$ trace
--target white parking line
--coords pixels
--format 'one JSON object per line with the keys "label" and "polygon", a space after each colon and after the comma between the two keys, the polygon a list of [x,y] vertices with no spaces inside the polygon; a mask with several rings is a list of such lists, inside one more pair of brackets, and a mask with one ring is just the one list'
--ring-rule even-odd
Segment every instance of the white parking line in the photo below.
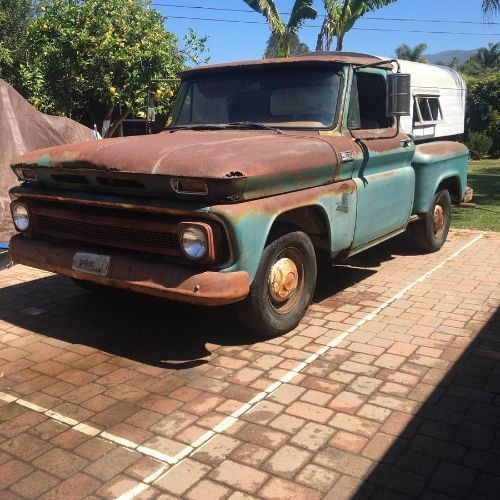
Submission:
{"label": "white parking line", "polygon": [[184,457],[184,453],[188,452],[183,450],[173,457],[151,448],[139,444],[129,440],[102,430],[87,424],[82,423],[72,418],[23,399],[11,395],[0,391],[0,400],[9,403],[13,402],[20,405],[42,414],[54,420],[62,423],[83,434],[93,437],[99,437],[105,440],[121,446],[127,448],[134,450],[144,455],[152,457],[166,464],[174,464]]}
{"label": "white parking line", "polygon": [[228,429],[237,422],[239,417],[248,411],[259,402],[273,393],[282,385],[289,382],[305,368],[321,356],[338,345],[363,325],[372,320],[383,310],[401,298],[410,290],[424,281],[448,262],[455,258],[482,238],[485,233],[481,233],[430,270],[423,274],[335,338],[312,354],[304,361],[300,363],[247,402],[243,404],[227,417],[174,456],[170,456],[152,448],[146,447],[75,420],[30,402],[0,391],[0,399],[6,402],[14,402],[43,414],[53,419],[64,423],[76,430],[92,437],[100,437],[106,440],[160,460],[163,464],[159,469],[147,477],[135,487],[120,496],[118,500],[130,500],[148,488],[152,484],[170,470],[170,465],[174,466],[189,456],[197,449],[209,442],[212,438]]}
{"label": "white parking line", "polygon": [[[270,385],[236,410],[228,417],[201,436],[178,454],[175,458],[182,455],[182,459],[190,455],[198,448],[207,443],[214,437],[230,427],[237,422],[238,417],[250,410],[254,405],[274,392],[283,384],[289,382],[305,368],[321,356],[338,345],[367,322],[372,320],[383,310],[401,298],[409,291],[440,269],[448,262],[455,258],[482,238],[485,233],[481,233],[430,270],[423,274],[361,319],[338,336],[312,354],[304,361],[300,363],[278,380]],[[135,487],[120,496],[117,500],[130,500],[144,491],[157,480],[170,471],[161,472],[158,470]],[[152,475],[156,477],[151,480]]]}

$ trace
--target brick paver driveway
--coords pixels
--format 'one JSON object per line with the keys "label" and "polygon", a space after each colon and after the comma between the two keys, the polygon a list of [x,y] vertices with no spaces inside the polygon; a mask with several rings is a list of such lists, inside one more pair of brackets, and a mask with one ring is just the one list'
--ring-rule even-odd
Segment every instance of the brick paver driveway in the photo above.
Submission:
{"label": "brick paver driveway", "polygon": [[77,288],[70,280],[19,266],[0,272],[0,498],[142,498],[235,499],[254,498],[315,499],[324,498],[500,498],[500,331],[498,318],[500,270],[500,233],[452,232],[443,250],[432,255],[417,255],[404,236],[358,256],[345,265],[321,269],[315,303],[296,332],[268,341],[241,330],[229,309],[204,309],[128,294],[95,297]]}

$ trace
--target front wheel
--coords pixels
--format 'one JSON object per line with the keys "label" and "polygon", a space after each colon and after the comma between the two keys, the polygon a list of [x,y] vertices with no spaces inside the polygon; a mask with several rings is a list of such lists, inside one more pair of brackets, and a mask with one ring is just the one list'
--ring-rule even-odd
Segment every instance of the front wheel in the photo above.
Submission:
{"label": "front wheel", "polygon": [[439,192],[435,195],[430,209],[421,220],[410,225],[411,232],[418,247],[427,252],[434,252],[439,250],[443,245],[447,237],[451,220],[451,199],[448,190],[444,190]]}
{"label": "front wheel", "polygon": [[251,286],[249,294],[246,299],[236,305],[237,314],[242,322],[252,330],[269,337],[273,337],[286,333],[297,326],[305,314],[313,296],[316,281],[317,271],[315,252],[311,240],[304,232],[295,231],[277,238],[265,248],[254,280]]}

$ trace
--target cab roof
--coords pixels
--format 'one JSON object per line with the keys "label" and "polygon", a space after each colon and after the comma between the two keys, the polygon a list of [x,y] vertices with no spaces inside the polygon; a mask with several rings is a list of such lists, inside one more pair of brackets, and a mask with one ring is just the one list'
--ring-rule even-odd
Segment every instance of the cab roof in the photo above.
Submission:
{"label": "cab roof", "polygon": [[[194,76],[201,72],[206,73],[233,71],[237,69],[255,69],[267,66],[275,66],[299,64],[309,64],[313,65],[317,64],[334,63],[348,64],[357,66],[374,64],[384,60],[383,58],[367,54],[350,52],[315,52],[304,55],[282,58],[274,58],[234,62],[201,66],[188,69],[181,73],[182,78]],[[392,62],[387,61],[377,66],[379,67],[393,69]]]}

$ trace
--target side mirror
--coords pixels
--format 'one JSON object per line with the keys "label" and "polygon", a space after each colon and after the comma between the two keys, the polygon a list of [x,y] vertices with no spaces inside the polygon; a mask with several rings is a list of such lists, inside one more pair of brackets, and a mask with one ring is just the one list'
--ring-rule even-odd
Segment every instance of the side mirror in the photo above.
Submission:
{"label": "side mirror", "polygon": [[411,74],[395,73],[388,75],[387,79],[388,85],[387,116],[391,116],[395,117],[402,116],[409,116],[411,113]]}

